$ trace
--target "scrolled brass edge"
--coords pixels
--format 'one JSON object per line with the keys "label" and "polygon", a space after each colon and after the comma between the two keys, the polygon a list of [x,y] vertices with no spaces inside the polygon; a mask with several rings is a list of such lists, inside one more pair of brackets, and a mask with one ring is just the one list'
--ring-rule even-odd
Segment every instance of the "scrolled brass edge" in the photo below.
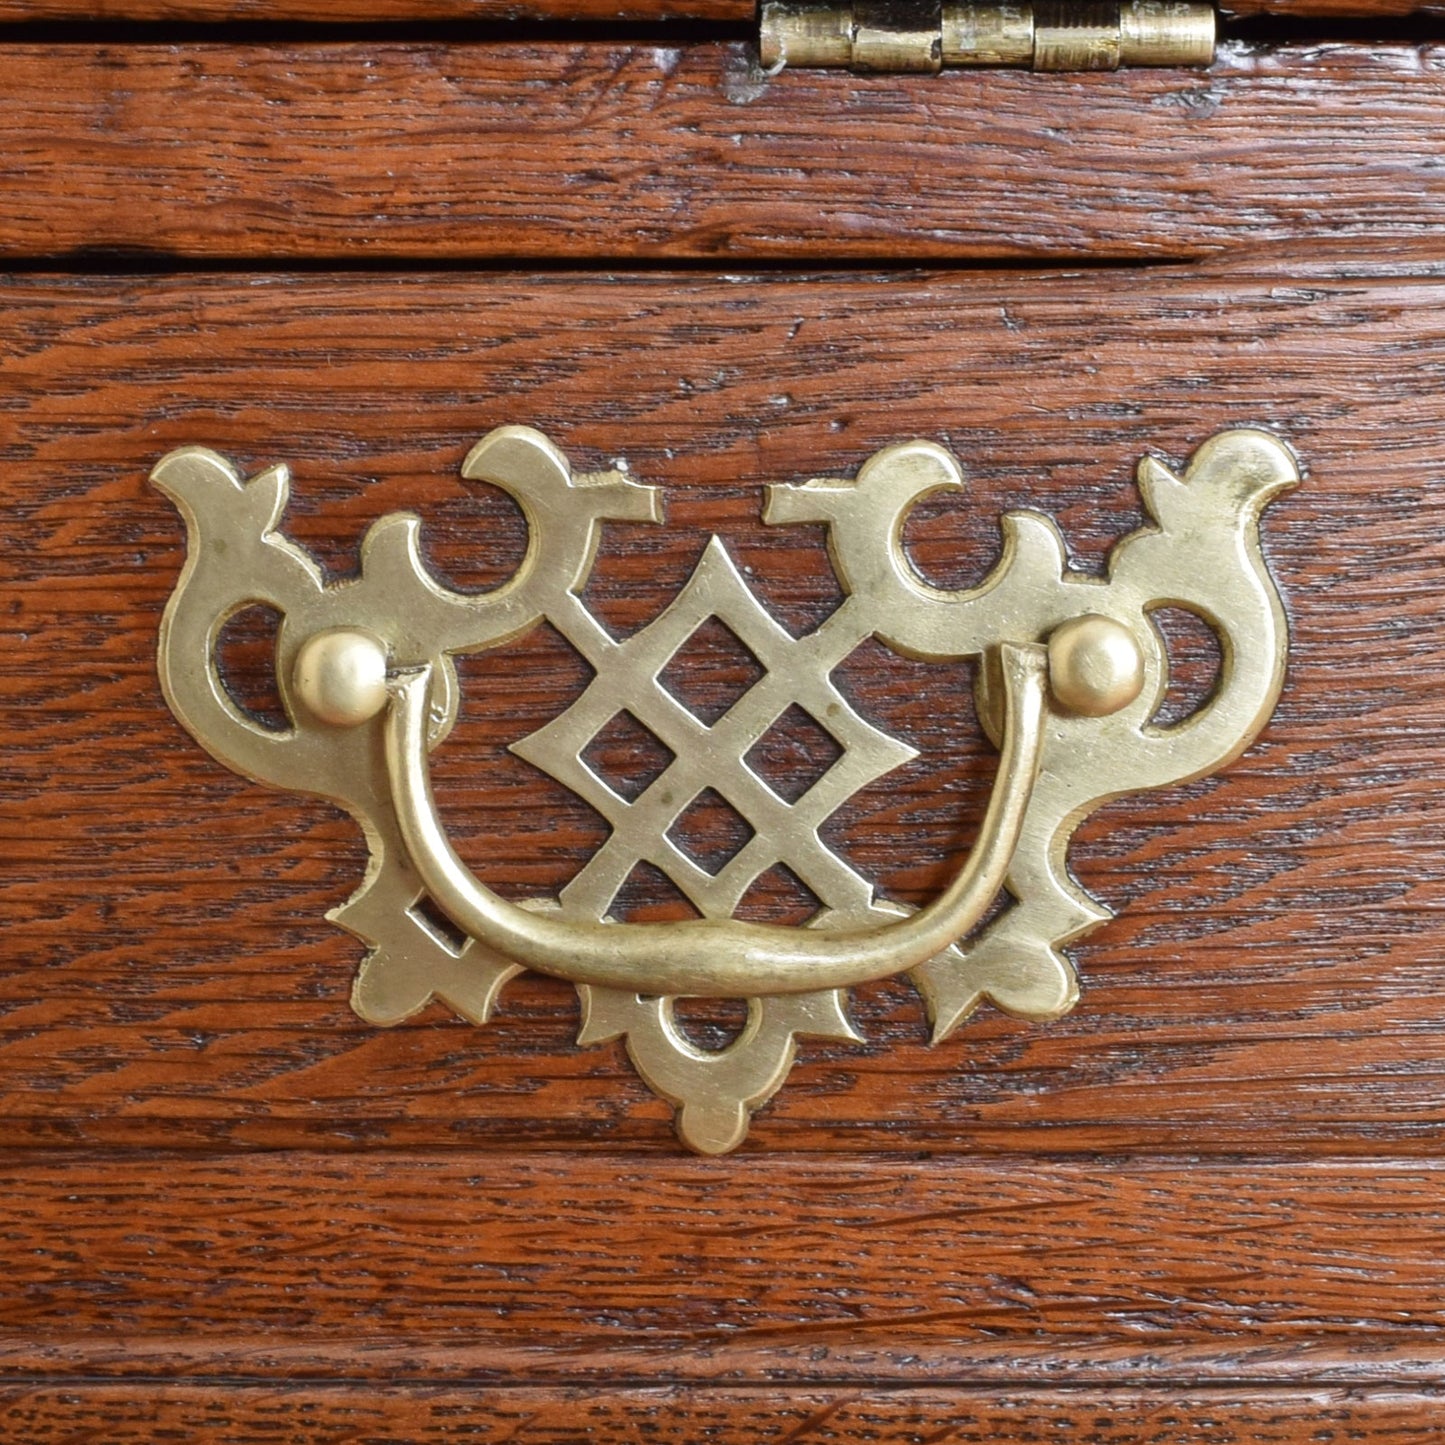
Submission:
{"label": "scrolled brass edge", "polygon": [[[581,1043],[622,1038],[642,1078],[677,1107],[679,1133],[692,1148],[720,1153],[742,1142],[750,1113],[782,1085],[801,1034],[857,1039],[846,1012],[847,988],[908,971],[942,1040],[984,1000],[1025,1018],[1052,1018],[1074,1006],[1078,982],[1062,949],[1109,915],[1070,878],[1065,853],[1077,823],[1106,799],[1199,776],[1232,761],[1263,727],[1281,691],[1288,636],[1283,605],[1259,548],[1262,509],[1300,478],[1288,446],[1256,428],[1221,432],[1202,444],[1181,474],[1146,456],[1137,477],[1150,522],[1115,544],[1103,579],[1071,570],[1057,526],[1037,511],[1005,514],[1003,558],[979,587],[951,592],[930,587],[914,571],[900,542],[905,515],[922,496],[965,487],[957,459],[934,442],[910,441],[878,452],[851,478],[819,478],[768,489],[765,522],[825,522],[845,602],[809,634],[794,638],[760,604],[716,537],[678,598],[644,629],[619,642],[608,635],[579,598],[604,522],[660,523],[661,494],[616,472],[578,476],[551,440],[526,427],[500,427],[472,449],[463,472],[514,494],[531,529],[526,560],[509,581],[485,595],[455,594],[430,577],[419,553],[416,518],[392,513],[368,531],[357,579],[328,584],[311,557],[280,533],[290,474],[275,466],[246,479],[219,454],[197,446],[169,454],[152,475],[186,520],[188,557],[161,626],[158,662],[164,693],[176,716],[218,760],[260,782],[336,800],[360,822],[372,862],[355,894],[328,915],[370,945],[352,992],[355,1009],[374,1023],[400,1023],[436,997],[481,1024],[506,980],[525,967],[571,978],[584,1005]],[[513,748],[600,809],[615,833],[558,897],[511,904],[485,893],[450,851],[430,791],[427,758],[456,715],[455,654],[502,645],[546,619],[574,644],[599,675],[566,712]],[[980,716],[1003,734],[998,782],[975,853],[943,897],[913,915],[877,897],[871,884],[822,843],[817,827],[842,800],[913,754],[853,710],[831,682],[832,669],[869,636],[912,658],[980,658]],[[649,684],[709,616],[720,616],[758,656],[766,672],[696,747],[700,728]],[[221,683],[214,652],[226,618],[258,601],[282,613],[275,668],[290,728],[272,733],[237,707]],[[1217,691],[1195,714],[1166,729],[1152,720],[1167,680],[1167,655],[1150,612],[1164,605],[1193,610],[1220,636],[1224,668]],[[827,718],[843,755],[821,782],[788,804],[751,773],[744,756],[790,703]],[[582,765],[581,751],[622,705],[636,711],[675,755],[666,779],[629,802],[612,793]],[[665,833],[701,788],[717,786],[756,828],[753,843],[713,875],[671,847]],[[606,921],[616,890],[641,856],[661,861],[704,916],[697,924],[635,926]],[[784,861],[825,904],[813,930],[738,923],[730,916],[753,878]],[[670,993],[749,997],[749,1025],[728,1048],[700,1051],[673,1024]],[[431,927],[420,905],[429,895],[467,934],[460,946]],[[1002,883],[1014,902],[967,938]],[[648,687],[619,697],[607,669]]]}

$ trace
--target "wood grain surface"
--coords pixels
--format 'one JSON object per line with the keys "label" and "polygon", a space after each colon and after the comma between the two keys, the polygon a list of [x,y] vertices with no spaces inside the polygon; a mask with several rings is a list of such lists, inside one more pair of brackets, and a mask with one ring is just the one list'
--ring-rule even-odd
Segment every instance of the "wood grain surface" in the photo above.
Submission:
{"label": "wood grain surface", "polygon": [[[452,480],[471,442],[504,421],[541,425],[586,469],[624,458],[636,476],[667,487],[668,527],[610,529],[587,597],[609,627],[638,627],[667,605],[716,530],[785,624],[805,629],[838,600],[820,531],[759,525],[760,487],[774,481],[852,472],[878,446],[919,434],[950,444],[971,468],[969,504],[921,507],[906,537],[924,574],[951,586],[982,575],[996,553],[998,512],[1026,504],[1054,514],[1086,567],[1141,517],[1131,469],[1146,450],[1179,459],[1221,426],[1269,425],[1299,448],[1311,477],[1267,516],[1265,542],[1294,619],[1290,680],[1274,721],[1244,759],[1210,780],[1110,807],[1085,826],[1073,851],[1078,877],[1119,916],[1078,950],[1085,1000],[1070,1019],[1040,1027],[985,1011],[948,1043],[929,1049],[920,1002],[902,982],[857,991],[854,1011],[865,1045],[807,1041],[788,1086],[756,1121],[749,1150],[917,1149],[1021,1153],[1146,1149],[1223,1154],[1435,1154],[1445,1116],[1440,923],[1445,896],[1445,633],[1440,624],[1445,284],[1428,278],[1302,279],[1276,273],[793,278],[364,276],[9,279],[0,310],[5,666],[2,674],[0,1143],[55,1146],[599,1149],[674,1150],[666,1108],[636,1081],[617,1046],[575,1049],[576,1001],[561,983],[517,980],[485,1031],[435,1009],[392,1031],[363,1025],[346,1002],[360,946],[322,919],[362,875],[360,835],[328,806],[267,792],[216,765],[172,721],[154,679],[155,627],[182,560],[181,524],[145,473],[172,446],[206,442],[250,469],[285,459],[296,469],[288,530],[341,576],[369,519],[402,506],[421,508],[430,558],[457,585],[496,585],[525,545],[515,509]],[[464,720],[436,758],[438,788],[461,849],[486,880],[512,895],[558,888],[604,837],[586,806],[505,750],[575,696],[587,674],[560,639],[541,633],[465,668]],[[993,764],[972,717],[967,671],[904,662],[870,643],[838,675],[864,713],[920,749],[920,759],[859,795],[827,825],[828,840],[893,896],[921,902],[950,877],[982,806]],[[784,886],[751,900],[753,917],[780,917],[798,905]],[[645,877],[625,899],[631,909],[665,904]]]}
{"label": "wood grain surface", "polygon": [[[1445,566],[1444,53],[1405,0],[1247,0],[1213,70],[1063,77],[956,73],[937,78],[758,73],[747,0],[0,0],[0,24],[43,23],[0,44],[0,265],[70,274],[0,274],[0,1440],[7,1445],[441,1445],[441,1441],[898,1445],[1425,1445],[1442,1435],[1445,1068]],[[156,625],[184,556],[179,518],[144,477],[169,448],[200,441],[251,469],[287,460],[296,474],[286,530],[342,578],[371,519],[419,509],[427,561],[454,586],[494,587],[524,554],[523,519],[499,493],[455,480],[470,443],[505,421],[543,426],[583,470],[618,464],[667,490],[667,527],[610,527],[586,599],[621,634],[665,608],[716,532],[779,620],[803,632],[840,600],[821,529],[761,526],[766,483],[854,471],[876,447],[915,435],[949,444],[969,468],[969,495],[919,506],[904,537],[918,568],[944,586],[981,578],[997,554],[999,512],[1032,505],[1056,516],[1084,568],[1142,518],[1132,467],[1149,450],[1177,462],[1219,427],[1265,425],[1297,447],[1308,481],[1271,509],[1263,530],[1295,634],[1285,697],[1260,742],[1217,778],[1110,806],[1080,831],[1075,872],[1118,916],[1075,950],[1085,996],[1070,1019],[1034,1026],[988,1010],[930,1049],[920,999],[901,981],[855,991],[859,1045],[805,1039],[792,1076],[732,1158],[690,1158],[616,1044],[578,1049],[572,990],[522,977],[483,1030],[436,1006],[394,1030],[368,1027],[347,1006],[361,945],[323,920],[362,875],[365,845],[335,808],[258,788],[213,763],[170,717],[155,680]],[[469,863],[510,897],[557,890],[606,837],[602,819],[507,750],[587,685],[587,665],[548,629],[463,665],[464,715],[435,760],[444,813]],[[825,839],[891,897],[922,903],[958,868],[993,779],[965,668],[906,662],[870,642],[836,676],[858,709],[920,752],[829,820]],[[668,683],[702,715],[725,707],[752,665],[713,629]],[[249,614],[226,630],[227,683],[259,713],[276,708],[268,619]],[[753,759],[770,777],[827,765],[829,745],[795,720]],[[1175,618],[1176,714],[1207,692],[1218,654]],[[619,787],[657,763],[648,740],[616,730],[587,755]],[[796,879],[772,873],[744,901],[747,917],[798,922],[811,906]],[[721,805],[689,815],[678,841],[700,859],[738,844],[740,823]],[[631,919],[677,916],[677,890],[640,868],[619,901]],[[683,1027],[704,1046],[730,1037],[738,1009],[689,1003]]]}
{"label": "wood grain surface", "polygon": [[[466,22],[487,26],[518,21],[543,21],[606,24],[701,21],[730,23],[742,30],[756,31],[756,0],[0,0],[0,23],[17,25],[52,22],[140,22],[148,24],[330,24],[398,26]],[[1279,4],[1340,5],[1345,0],[1279,0]],[[1362,7],[1398,6],[1402,0],[1357,0]],[[1382,8],[1378,13],[1405,13]]]}
{"label": "wood grain surface", "polygon": [[[15,24],[54,22],[125,22],[197,24],[275,23],[398,25],[469,21],[484,25],[535,20],[617,24],[676,20],[732,23],[741,30],[756,30],[756,0],[0,0],[0,23]],[[1358,0],[1362,6],[1393,5],[1400,0]],[[1295,0],[1306,5],[1337,4],[1343,0]]]}
{"label": "wood grain surface", "polygon": [[1088,1441],[1090,1445],[1151,1445],[1182,1441],[1213,1445],[1255,1441],[1278,1445],[1313,1445],[1344,1438],[1367,1445],[1422,1445],[1433,1440],[1445,1399],[1435,1392],[1403,1390],[1168,1391],[1136,1390],[697,1389],[676,1387],[507,1389],[296,1384],[272,1386],[149,1383],[142,1385],[51,1384],[0,1389],[0,1423],[31,1445],[66,1445],[92,1438],[114,1445],[148,1445],[167,1436],[219,1445],[271,1445],[298,1440],[313,1445],[429,1445],[463,1438],[478,1445],[575,1445],[580,1440],[622,1445],[643,1439],[679,1445],[717,1439],[788,1445],[930,1441],[943,1445],[979,1442]]}
{"label": "wood grain surface", "polygon": [[1020,1163],[894,1157],[706,1160],[619,1154],[598,1168],[558,1155],[441,1153],[11,1156],[2,1207],[8,1265],[0,1282],[0,1374],[230,1378],[283,1383],[343,1377],[488,1386],[661,1384],[963,1387],[1228,1386],[1242,1379],[1298,1389],[1310,1361],[1341,1384],[1434,1389],[1442,1361],[1438,1262],[1445,1239],[1445,1183],[1439,1163],[1213,1163],[1184,1159]]}
{"label": "wood grain surface", "polygon": [[190,258],[636,259],[881,258],[900,260],[1179,258],[1276,244],[1352,240],[1365,251],[1432,245],[1445,218],[1445,173],[1433,160],[1445,144],[1445,52],[1430,44],[1227,45],[1214,69],[1061,76],[962,71],[929,78],[796,71],[765,79],[746,44],[464,44],[368,40],[349,43],[98,45],[81,40],[0,50],[0,258],[71,258],[117,251]]}
{"label": "wood grain surface", "polygon": [[1381,1445],[1430,1440],[1440,1398],[1399,1392],[1360,1395],[1290,1392],[1265,1398],[1238,1395],[1190,1397],[1145,1392],[1014,1394],[1006,1399],[980,1392],[685,1392],[665,1387],[598,1392],[398,1390],[294,1386],[272,1389],[95,1387],[0,1390],[0,1417],[36,1445],[75,1441],[88,1428],[109,1442],[152,1441],[154,1430],[197,1431],[218,1445],[243,1445],[292,1437],[326,1445],[380,1437],[420,1444],[453,1439],[461,1427],[474,1442],[524,1441],[568,1445],[580,1438],[608,1442],[648,1440],[689,1442],[708,1435],[762,1442],[870,1441],[926,1438],[932,1441],[1087,1439],[1095,1445],[1140,1445],[1148,1440],[1267,1440],[1284,1445],[1312,1445],[1347,1423],[1354,1439]]}

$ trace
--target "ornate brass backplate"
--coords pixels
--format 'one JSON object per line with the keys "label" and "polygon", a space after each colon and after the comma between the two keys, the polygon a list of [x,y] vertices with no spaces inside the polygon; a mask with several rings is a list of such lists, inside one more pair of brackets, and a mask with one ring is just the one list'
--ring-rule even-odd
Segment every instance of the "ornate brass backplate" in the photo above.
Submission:
{"label": "ornate brass backplate", "polygon": [[[1258,519],[1267,502],[1299,479],[1290,451],[1260,430],[1225,431],[1201,445],[1181,475],[1146,457],[1137,475],[1151,523],[1115,544],[1105,579],[1071,570],[1055,523],[1031,510],[1003,516],[1004,556],[980,587],[952,593],[927,586],[912,570],[899,539],[908,510],[925,495],[963,488],[961,467],[943,447],[917,440],[876,453],[853,480],[815,480],[769,487],[765,523],[825,523],[845,601],[811,633],[795,637],[766,612],[716,536],[678,597],[646,628],[618,641],[580,600],[604,522],[661,523],[662,493],[616,472],[580,475],[539,431],[504,426],[472,449],[462,475],[501,486],[520,503],[529,527],[529,550],[514,577],[490,594],[460,595],[437,584],[420,559],[418,517],[392,513],[367,532],[357,579],[328,585],[311,556],[278,533],[290,481],[279,465],[246,480],[216,452],[189,446],[162,459],[152,479],[185,515],[189,556],[160,628],[159,677],[174,714],[217,759],[257,781],[338,801],[365,829],[372,861],[356,893],[328,916],[369,944],[351,995],[357,1013],[376,1024],[396,1024],[437,998],[480,1025],[504,983],[524,967],[571,981],[582,1000],[582,1044],[622,1038],[641,1078],[678,1108],[678,1134],[696,1150],[720,1154],[742,1142],[751,1112],[782,1086],[801,1034],[859,1040],[846,1013],[849,987],[906,972],[925,998],[938,1042],[986,1000],[1029,1020],[1059,1017],[1077,1001],[1076,975],[1060,949],[1110,916],[1069,877],[1065,851],[1074,828],[1096,806],[1121,794],[1196,778],[1236,758],[1268,719],[1281,689],[1288,636],[1283,608],[1259,550]],[[431,790],[428,759],[455,721],[459,694],[453,656],[502,645],[546,620],[577,648],[596,674],[576,703],[513,750],[585,798],[611,824],[611,836],[557,897],[508,902],[484,886],[451,849]],[[832,682],[833,671],[868,637],[916,659],[979,659],[978,713],[1001,748],[993,795],[966,866],[938,898],[916,913],[888,901],[819,839],[818,827],[851,795],[915,755],[862,717]],[[765,675],[709,727],[658,681],[671,658],[710,617],[722,619],[761,662]],[[291,726],[273,731],[235,705],[218,675],[216,646],[226,620],[258,602],[281,612],[275,677]],[[1192,716],[1166,727],[1152,722],[1169,682],[1165,642],[1150,613],[1163,606],[1192,610],[1217,633],[1224,662],[1217,690]],[[795,801],[785,801],[749,768],[745,755],[792,705],[821,722],[842,750],[838,761]],[[589,743],[624,709],[669,747],[674,761],[630,802],[599,780],[582,760]],[[714,875],[671,843],[668,830],[706,788],[716,789],[755,829],[752,839]],[[704,915],[692,922],[643,925],[612,922],[607,913],[629,872],[644,859],[668,874]],[[754,879],[784,862],[824,904],[804,930],[741,922],[731,916]],[[688,995],[747,999],[747,1026],[725,1049],[698,1049],[674,1023],[673,1000]],[[427,920],[428,899],[462,931],[461,946]],[[974,933],[1004,886],[1013,902]]]}

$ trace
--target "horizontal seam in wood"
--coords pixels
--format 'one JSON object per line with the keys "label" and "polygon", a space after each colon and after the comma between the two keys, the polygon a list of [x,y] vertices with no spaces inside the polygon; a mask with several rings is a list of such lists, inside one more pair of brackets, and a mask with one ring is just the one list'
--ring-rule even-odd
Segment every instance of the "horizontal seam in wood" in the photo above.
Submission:
{"label": "horizontal seam in wood", "polygon": [[1199,1380],[1190,1376],[1140,1376],[1137,1383],[1113,1376],[1107,1381],[1070,1380],[1046,1384],[1022,1378],[1017,1384],[982,1378],[902,1380],[896,1377],[865,1378],[800,1376],[795,1378],[719,1383],[658,1372],[599,1381],[595,1376],[568,1377],[548,1374],[545,1381],[458,1375],[388,1375],[384,1382],[365,1375],[287,1374],[283,1379],[230,1373],[171,1375],[143,1372],[110,1375],[6,1374],[0,1368],[0,1389],[101,1390],[142,1387],[201,1391],[227,1389],[344,1392],[361,1388],[380,1396],[411,1391],[480,1391],[579,1390],[594,1394],[675,1389],[697,1396],[752,1396],[764,1389],[780,1394],[814,1394],[826,1390],[922,1397],[951,1391],[996,1397],[1001,1390],[1023,1398],[1075,1396],[1093,1399],[1154,1394],[1214,1397],[1243,1393],[1289,1398],[1317,1393],[1322,1388],[1346,1390],[1366,1397],[1407,1395],[1433,1399],[1445,1392],[1445,1384],[1427,1384],[1404,1377],[1397,1383],[1366,1375],[1354,1383],[1331,1374],[1326,1384],[1266,1376],[1241,1375],[1236,1378]]}

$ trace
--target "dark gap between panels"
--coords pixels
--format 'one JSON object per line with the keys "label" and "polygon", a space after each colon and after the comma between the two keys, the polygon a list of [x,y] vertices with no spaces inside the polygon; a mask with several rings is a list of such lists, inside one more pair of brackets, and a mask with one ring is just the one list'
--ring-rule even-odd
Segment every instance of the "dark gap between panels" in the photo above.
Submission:
{"label": "dark gap between panels", "polygon": [[609,22],[560,18],[526,18],[514,20],[396,21],[196,21],[88,19],[0,22],[0,43],[87,46],[124,44],[145,45],[211,44],[273,46],[314,43],[523,44],[584,44],[695,45],[745,41],[756,38],[757,25],[749,20],[719,21],[682,18]]}
{"label": "dark gap between panels", "polygon": [[802,281],[844,276],[859,280],[891,281],[940,273],[981,272],[1061,273],[1150,269],[1198,265],[1202,257],[1191,254],[1111,257],[1090,253],[991,258],[941,256],[927,259],[882,256],[818,258],[712,257],[547,257],[453,258],[428,255],[267,257],[197,257],[160,252],[137,253],[88,247],[84,252],[0,258],[0,278],[29,276],[162,277],[169,275],[268,275],[331,276],[473,274],[481,277],[572,276],[590,283],[627,280],[635,276],[686,274],[729,278],[742,283],[788,275]]}
{"label": "dark gap between panels", "polygon": [[[758,29],[755,19],[718,20],[680,16],[653,20],[577,20],[561,17],[428,21],[404,20],[346,21],[221,20],[216,22],[95,18],[0,21],[0,48],[7,44],[76,46],[200,44],[266,46],[317,43],[519,44],[694,45],[755,41]],[[1220,15],[1219,39],[1265,50],[1326,44],[1417,45],[1445,41],[1445,13],[1423,12],[1402,15],[1314,16],[1290,14],[1231,15],[1226,8]]]}

